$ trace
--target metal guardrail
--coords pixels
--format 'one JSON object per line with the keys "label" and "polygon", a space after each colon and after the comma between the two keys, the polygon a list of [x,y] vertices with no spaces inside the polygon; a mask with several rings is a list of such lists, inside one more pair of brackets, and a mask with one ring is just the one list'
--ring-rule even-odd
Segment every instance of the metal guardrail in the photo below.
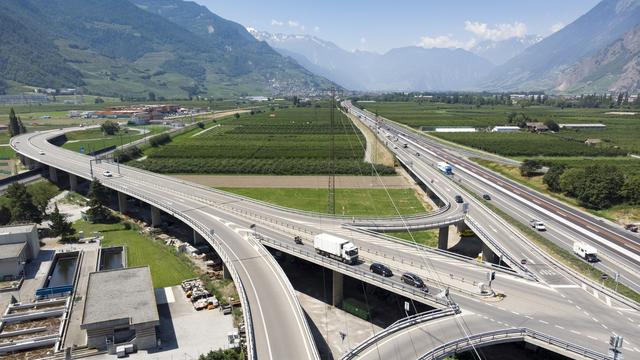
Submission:
{"label": "metal guardrail", "polygon": [[422,290],[393,281],[391,281],[384,277],[375,275],[369,272],[361,270],[352,266],[330,258],[325,256],[319,255],[314,252],[310,252],[267,237],[261,237],[260,241],[268,243],[287,252],[300,254],[303,258],[312,259],[323,264],[329,268],[333,267],[344,271],[350,276],[358,276],[364,279],[368,279],[373,283],[379,283],[384,285],[384,287],[401,290],[418,298],[422,298],[436,304],[447,307],[455,304],[449,299],[444,299]]}
{"label": "metal guardrail", "polygon": [[355,358],[366,349],[385,338],[397,332],[412,326],[447,316],[452,316],[460,313],[459,307],[455,304],[450,307],[442,309],[437,309],[417,314],[398,320],[380,332],[366,339],[353,349],[344,354],[341,358],[341,360],[350,360]]}
{"label": "metal guardrail", "polygon": [[485,346],[498,343],[533,340],[547,344],[586,358],[596,360],[611,360],[609,356],[552,336],[526,328],[515,328],[511,329],[492,331],[473,335],[443,344],[422,355],[418,360],[434,360],[443,358],[448,355],[463,352],[473,347],[481,346]]}

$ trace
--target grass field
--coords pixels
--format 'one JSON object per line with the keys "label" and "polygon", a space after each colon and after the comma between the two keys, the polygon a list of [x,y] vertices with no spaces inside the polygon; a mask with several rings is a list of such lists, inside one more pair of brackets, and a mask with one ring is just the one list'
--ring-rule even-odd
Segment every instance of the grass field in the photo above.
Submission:
{"label": "grass field", "polygon": [[135,229],[126,229],[124,223],[108,224],[91,224],[80,220],[73,224],[77,231],[84,231],[85,234],[89,234],[95,231],[100,231],[104,238],[101,245],[104,247],[123,245],[127,246],[127,256],[128,266],[132,267],[137,266],[149,265],[151,272],[154,287],[157,288],[178,285],[183,280],[196,277],[197,275],[187,260],[183,259],[171,248],[150,239],[142,235]]}
{"label": "grass field", "polygon": [[[172,143],[146,152],[148,159],[132,164],[152,171],[169,173],[248,174],[291,175],[313,175],[330,173],[331,129],[329,118],[329,107],[318,108],[314,107],[281,109],[250,115],[246,114],[237,119],[232,117],[207,126],[217,126],[212,130],[193,137],[199,130],[194,130],[176,137]],[[336,111],[335,140],[335,174],[354,175],[371,175],[371,165],[364,162],[364,137],[350,121],[340,113]],[[384,166],[376,166],[379,174],[393,174],[394,169]]]}
{"label": "grass field", "polygon": [[[155,126],[138,127],[138,126],[125,128],[115,135],[105,135],[98,129],[89,129],[67,133],[67,141],[62,147],[66,149],[79,152],[81,148],[84,148],[86,154],[87,153],[115,145],[118,146],[141,139],[146,136],[157,134],[167,129],[166,126]],[[144,135],[139,131],[132,130],[134,128],[147,130],[150,132]]]}
{"label": "grass field", "polygon": [[407,232],[389,232],[385,234],[387,235],[398,238],[412,244],[417,243],[428,247],[437,248],[438,246],[438,229],[434,230],[427,230]]}
{"label": "grass field", "polygon": [[[387,190],[393,200],[391,200],[384,189],[336,189],[336,213],[340,215],[357,216],[382,216],[407,215],[417,214],[427,212],[417,196],[413,189],[391,189]],[[220,188],[223,190],[282,206],[302,210],[323,213],[327,213],[328,189],[273,188]]]}
{"label": "grass field", "polygon": [[[497,125],[505,125],[508,112],[524,113],[533,120],[542,121],[553,120],[558,123],[602,123],[607,125],[607,129],[589,130],[561,130],[558,134],[542,136],[530,133],[516,134],[498,134],[485,132],[459,134],[443,133],[433,134],[445,139],[508,156],[560,155],[565,156],[598,156],[623,155],[629,152],[640,153],[640,115],[628,116],[605,114],[611,109],[591,109],[561,108],[546,106],[534,106],[523,108],[516,106],[483,106],[479,108],[470,105],[456,104],[444,104],[413,101],[409,102],[381,102],[361,104],[367,109],[395,121],[417,128],[432,128],[442,126],[461,126],[488,129]],[[582,143],[589,138],[598,138],[604,140],[603,145],[590,148]]]}

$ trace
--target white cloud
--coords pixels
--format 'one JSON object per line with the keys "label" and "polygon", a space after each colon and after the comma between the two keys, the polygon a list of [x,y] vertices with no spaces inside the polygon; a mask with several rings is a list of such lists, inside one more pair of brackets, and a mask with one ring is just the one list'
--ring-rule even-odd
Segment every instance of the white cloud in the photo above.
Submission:
{"label": "white cloud", "polygon": [[315,32],[320,32],[320,27],[319,26],[315,26],[314,29]]}
{"label": "white cloud", "polygon": [[279,20],[272,19],[271,21],[271,25],[274,26],[282,26],[285,24],[281,21],[277,21]]}
{"label": "white cloud", "polygon": [[305,26],[300,23],[299,21],[293,20],[289,20],[288,19],[287,24],[290,28],[296,29],[301,31],[305,31]]}
{"label": "white cloud", "polygon": [[552,25],[550,29],[552,33],[554,33],[560,30],[565,27],[565,24],[561,22],[559,22]]}
{"label": "white cloud", "polygon": [[361,37],[360,39],[360,43],[364,45],[365,44],[367,43],[367,39],[365,37]]}
{"label": "white cloud", "polygon": [[469,49],[475,45],[475,39],[472,39],[466,42],[457,40],[450,35],[442,35],[431,37],[427,36],[421,37],[420,41],[417,45],[426,48],[458,48]]}
{"label": "white cloud", "polygon": [[520,38],[525,36],[527,33],[527,28],[525,24],[517,21],[512,24],[497,24],[492,26],[484,23],[469,21],[465,21],[465,29],[480,38],[489,40],[498,41],[516,37]]}

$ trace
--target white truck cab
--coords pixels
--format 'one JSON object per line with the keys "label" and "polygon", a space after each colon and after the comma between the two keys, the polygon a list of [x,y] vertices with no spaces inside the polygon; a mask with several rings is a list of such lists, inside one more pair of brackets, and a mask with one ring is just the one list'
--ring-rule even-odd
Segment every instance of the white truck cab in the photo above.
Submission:
{"label": "white truck cab", "polygon": [[573,245],[573,251],[574,253],[588,262],[593,263],[600,261],[597,256],[597,249],[594,247],[586,243],[577,241]]}

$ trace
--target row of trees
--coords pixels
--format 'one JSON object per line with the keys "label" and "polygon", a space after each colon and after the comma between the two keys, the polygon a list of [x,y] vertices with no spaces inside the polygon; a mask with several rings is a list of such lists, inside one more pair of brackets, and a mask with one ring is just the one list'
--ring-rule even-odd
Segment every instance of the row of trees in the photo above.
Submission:
{"label": "row of trees", "polygon": [[25,133],[27,132],[26,128],[19,117],[17,117],[13,108],[10,109],[9,119],[9,123],[8,130],[11,137],[21,134]]}
{"label": "row of trees", "polygon": [[580,168],[567,168],[563,166],[552,166],[543,177],[543,181],[550,191],[564,193],[569,196],[576,198],[582,206],[593,209],[604,209],[620,203],[627,203],[633,205],[640,205],[640,174],[625,174],[619,167],[608,165],[593,165]]}

